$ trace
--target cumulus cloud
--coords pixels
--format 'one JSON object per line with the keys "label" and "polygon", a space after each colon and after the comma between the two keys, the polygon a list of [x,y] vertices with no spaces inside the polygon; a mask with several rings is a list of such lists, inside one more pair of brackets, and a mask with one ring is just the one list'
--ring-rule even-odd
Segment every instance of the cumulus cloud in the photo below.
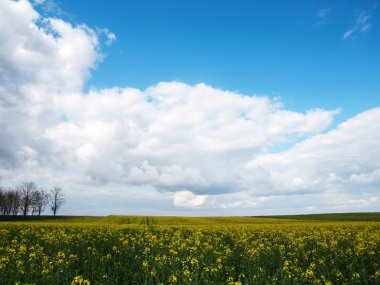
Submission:
{"label": "cumulus cloud", "polygon": [[[25,156],[25,146],[40,152],[47,146],[44,140],[40,138],[48,126],[54,125],[56,120],[53,105],[54,97],[67,92],[80,92],[84,82],[89,75],[99,57],[97,50],[98,40],[93,31],[84,25],[75,27],[70,24],[59,19],[49,18],[42,18],[34,9],[30,3],[24,0],[18,1],[4,1],[0,2],[0,36],[3,40],[0,44],[0,127],[3,139],[0,145],[1,163],[9,167],[20,166]],[[37,161],[44,158],[36,157]]]}
{"label": "cumulus cloud", "polygon": [[316,109],[308,111],[304,114],[285,110],[276,102],[267,97],[247,96],[214,88],[204,84],[192,86],[177,82],[157,84],[145,90],[129,89],[109,89],[98,91],[92,91],[84,96],[80,92],[57,96],[54,100],[54,110],[59,110],[58,117],[65,116],[65,120],[45,129],[43,136],[46,141],[50,142],[51,150],[65,165],[82,170],[87,174],[101,181],[116,181],[120,183],[149,184],[166,191],[177,191],[183,188],[200,193],[217,193],[223,191],[239,191],[243,187],[241,173],[244,161],[263,153],[273,145],[291,142],[326,129],[331,124],[335,111]]}
{"label": "cumulus cloud", "polygon": [[[83,92],[82,87],[99,61],[103,58],[100,49],[102,33],[111,42],[117,37],[106,29],[95,31],[85,25],[73,25],[60,19],[42,17],[26,0],[14,1],[0,0],[0,37],[8,40],[0,42],[0,126],[2,137],[0,144],[0,175],[14,183],[26,180],[59,184],[67,189],[68,197],[75,204],[74,198],[79,192],[92,198],[89,208],[106,197],[111,202],[110,213],[117,204],[123,210],[123,199],[130,200],[128,207],[163,211],[201,209],[204,214],[220,213],[226,210],[243,215],[252,210],[263,211],[283,208],[284,201],[290,202],[283,211],[295,208],[307,210],[346,207],[378,205],[379,165],[376,157],[380,157],[378,123],[380,119],[380,109],[369,110],[341,124],[337,129],[324,133],[330,127],[338,111],[317,108],[300,112],[288,110],[278,100],[263,96],[250,96],[216,88],[203,83],[191,85],[180,82],[161,82],[144,90],[133,88],[112,88]],[[274,153],[283,146],[286,150]]]}
{"label": "cumulus cloud", "polygon": [[173,203],[175,206],[182,207],[194,207],[201,206],[206,201],[207,197],[207,195],[196,195],[190,191],[184,190],[180,191],[178,191],[173,194]]}
{"label": "cumulus cloud", "polygon": [[377,129],[380,118],[380,107],[362,113],[339,125],[336,129],[324,134],[319,134],[299,143],[287,151],[263,155],[252,160],[247,165],[247,169],[251,170],[252,176],[247,175],[249,182],[256,186],[255,190],[260,196],[267,191],[267,195],[279,195],[287,193],[300,194],[298,193],[311,194],[324,193],[330,200],[332,196],[341,203],[352,203],[354,196],[368,195],[374,202],[373,198],[379,196],[379,181],[380,161],[374,158],[380,157],[380,149],[378,145],[380,141],[380,134]]}
{"label": "cumulus cloud", "polygon": [[28,98],[44,96],[49,93],[80,91],[84,83],[99,56],[96,50],[98,43],[95,33],[85,25],[75,27],[63,20],[52,18],[41,18],[28,1],[1,1],[0,21],[0,36],[5,40],[1,42],[0,50],[1,86],[9,92],[15,92]]}

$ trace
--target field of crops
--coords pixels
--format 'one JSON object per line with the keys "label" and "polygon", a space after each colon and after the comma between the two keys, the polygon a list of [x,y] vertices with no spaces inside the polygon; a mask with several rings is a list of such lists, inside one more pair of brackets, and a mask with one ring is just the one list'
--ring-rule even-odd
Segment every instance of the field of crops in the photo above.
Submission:
{"label": "field of crops", "polygon": [[68,218],[60,220],[17,222],[0,222],[0,284],[178,284],[380,284],[380,221],[312,221],[266,218],[213,218],[133,217],[115,216],[100,218],[93,217],[81,218]]}

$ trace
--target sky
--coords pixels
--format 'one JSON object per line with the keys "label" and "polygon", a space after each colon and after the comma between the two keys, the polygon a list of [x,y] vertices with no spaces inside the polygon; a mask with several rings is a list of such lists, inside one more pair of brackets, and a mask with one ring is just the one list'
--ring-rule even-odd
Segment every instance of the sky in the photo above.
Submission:
{"label": "sky", "polygon": [[138,1],[0,0],[0,185],[11,188],[24,181],[34,181],[42,188],[62,187],[66,202],[60,214],[73,215],[107,215],[111,214],[203,216],[208,215],[262,215],[343,212],[380,211],[380,9],[378,1],[213,1],[187,0]]}

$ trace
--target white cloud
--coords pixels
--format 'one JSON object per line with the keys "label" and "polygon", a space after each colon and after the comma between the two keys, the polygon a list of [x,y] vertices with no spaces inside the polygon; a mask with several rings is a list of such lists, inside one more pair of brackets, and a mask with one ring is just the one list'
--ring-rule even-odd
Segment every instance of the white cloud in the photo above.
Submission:
{"label": "white cloud", "polygon": [[41,17],[33,8],[29,2],[23,0],[19,1],[0,1],[0,37],[8,40],[0,41],[0,127],[3,135],[8,140],[3,140],[0,147],[1,160],[10,167],[22,162],[17,159],[18,154],[25,144],[37,151],[46,151],[46,142],[41,137],[48,127],[56,124],[56,110],[54,110],[54,101],[57,96],[71,92],[80,92],[85,80],[90,76],[90,71],[101,57],[98,51],[99,42],[94,32],[84,25],[74,26],[59,19]]}
{"label": "white cloud", "polygon": [[32,1],[33,5],[39,5],[43,4],[46,0],[34,0]]}
{"label": "white cloud", "polygon": [[112,45],[112,44],[116,39],[116,35],[108,30],[109,29],[104,28],[100,29],[98,27],[97,31],[97,35],[100,36],[105,36],[106,39],[105,44],[108,46]]}
{"label": "white cloud", "polygon": [[[143,90],[131,88],[113,88],[83,92],[81,87],[101,58],[99,33],[84,25],[74,26],[60,19],[41,17],[27,1],[0,1],[0,37],[8,40],[0,42],[0,127],[3,138],[0,142],[0,174],[13,184],[25,180],[33,180],[46,185],[56,183],[67,189],[69,200],[76,206],[75,193],[88,197],[88,213],[94,213],[92,207],[107,197],[110,202],[109,211],[123,213],[125,203],[137,213],[144,210],[150,213],[181,213],[196,208],[199,214],[232,213],[245,215],[254,211],[283,211],[340,209],[352,207],[374,207],[378,205],[380,141],[378,127],[380,109],[369,110],[341,124],[337,129],[324,133],[331,125],[337,112],[315,108],[304,113],[287,110],[278,100],[263,96],[250,96],[215,88],[203,83],[192,86],[181,82],[162,82]],[[105,28],[101,32],[111,41],[117,38]],[[286,150],[275,153],[271,151],[287,146]]]}
{"label": "white cloud", "polygon": [[319,27],[324,25],[328,23],[332,9],[330,8],[322,8],[314,15],[313,20],[313,27]]}
{"label": "white cloud", "polygon": [[149,183],[153,184],[158,180],[159,176],[159,174],[157,170],[153,167],[146,161],[144,161],[142,165],[139,167],[132,167],[128,176],[128,182],[138,184]]}
{"label": "white cloud", "polygon": [[371,22],[370,24],[371,15],[373,11],[376,7],[376,4],[369,9],[367,10],[362,10],[357,17],[354,24],[348,29],[344,32],[343,37],[343,39],[347,39],[351,37],[356,33],[364,33],[368,32],[371,28]]}
{"label": "white cloud", "polygon": [[375,203],[379,200],[379,197],[375,196],[367,199],[352,199],[348,200],[348,204],[356,206],[365,206],[370,204]]}
{"label": "white cloud", "polygon": [[[324,134],[319,134],[299,143],[289,150],[277,153],[262,155],[252,160],[246,167],[253,172],[265,173],[265,184],[261,187],[256,183],[258,187],[255,191],[260,193],[268,190],[271,194],[285,192],[297,192],[300,185],[302,185],[303,190],[309,193],[343,191],[350,193],[369,192],[378,192],[380,161],[374,157],[380,157],[380,133],[378,129],[378,123],[380,119],[380,107],[362,113],[351,119],[339,125],[337,129]],[[254,183],[257,175],[253,174],[248,180],[252,178]],[[356,184],[367,185],[366,189]]]}
{"label": "white cloud", "polygon": [[176,192],[173,195],[173,202],[174,206],[181,207],[197,207],[203,205],[207,198],[207,195],[196,195],[190,191],[184,190]]}
{"label": "white cloud", "polygon": [[[162,190],[175,191],[184,188],[200,193],[212,193],[241,190],[241,170],[244,166],[244,161],[263,153],[273,145],[292,142],[321,131],[329,127],[336,112],[318,109],[310,110],[304,114],[285,110],[276,102],[266,97],[248,96],[213,88],[204,84],[192,86],[176,82],[162,83],[142,91],[134,89],[110,89],[91,92],[85,96],[79,93],[62,94],[54,98],[54,108],[57,117],[65,116],[65,120],[45,129],[42,137],[49,142],[55,157],[59,157],[66,165],[84,172],[92,177],[102,176],[99,181],[129,182],[135,184],[151,184]],[[148,166],[155,170],[153,175],[146,172]]]}
{"label": "white cloud", "polygon": [[107,38],[106,45],[108,45],[108,46],[112,44],[116,39],[116,35],[115,34],[111,32],[107,32],[106,36]]}
{"label": "white cloud", "polygon": [[323,19],[325,18],[330,14],[331,10],[330,8],[324,8],[320,10],[319,9],[318,16],[319,18]]}
{"label": "white cloud", "polygon": [[356,174],[356,173],[350,175],[349,179],[349,183],[350,182],[357,184],[364,184],[368,185],[371,184],[375,184],[375,185],[380,183],[380,168],[374,170],[373,171]]}
{"label": "white cloud", "polygon": [[[1,86],[9,91],[16,92],[23,96],[28,96],[29,100],[42,94],[75,91],[80,91],[85,79],[89,77],[89,72],[99,58],[97,50],[98,43],[97,38],[93,31],[84,25],[74,27],[70,24],[59,19],[49,18],[41,18],[28,1],[1,1],[0,21],[0,37],[7,40],[0,43]],[[37,20],[43,24],[37,25]]]}

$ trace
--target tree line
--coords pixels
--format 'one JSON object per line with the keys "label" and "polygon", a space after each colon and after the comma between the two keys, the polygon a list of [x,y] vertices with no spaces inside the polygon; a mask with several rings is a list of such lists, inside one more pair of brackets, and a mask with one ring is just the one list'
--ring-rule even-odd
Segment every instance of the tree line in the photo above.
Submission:
{"label": "tree line", "polygon": [[39,188],[37,184],[33,182],[24,182],[12,188],[5,188],[0,185],[0,214],[5,215],[15,215],[13,216],[21,215],[25,217],[28,215],[36,216],[40,216],[43,211],[47,208],[52,211],[52,213],[55,217],[58,211],[64,203],[63,190],[57,186],[50,190],[46,190]]}

